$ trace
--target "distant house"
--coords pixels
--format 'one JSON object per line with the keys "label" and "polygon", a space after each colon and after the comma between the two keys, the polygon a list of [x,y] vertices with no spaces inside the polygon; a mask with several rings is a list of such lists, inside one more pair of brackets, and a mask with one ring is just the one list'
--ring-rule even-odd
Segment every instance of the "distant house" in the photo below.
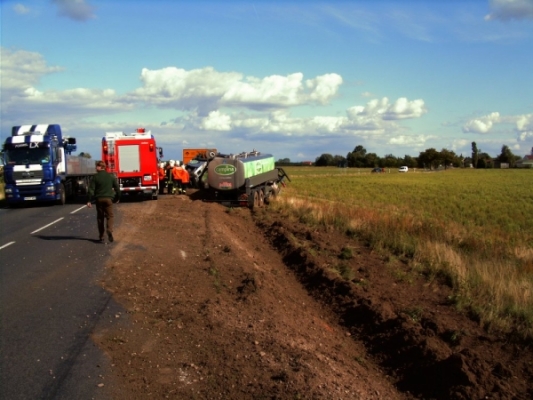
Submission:
{"label": "distant house", "polygon": [[519,168],[533,168],[533,149],[532,147],[530,154],[526,155],[520,160],[517,161],[515,165]]}
{"label": "distant house", "polygon": [[519,168],[533,168],[533,154],[529,155],[527,155],[522,158],[522,159],[517,161],[515,165]]}

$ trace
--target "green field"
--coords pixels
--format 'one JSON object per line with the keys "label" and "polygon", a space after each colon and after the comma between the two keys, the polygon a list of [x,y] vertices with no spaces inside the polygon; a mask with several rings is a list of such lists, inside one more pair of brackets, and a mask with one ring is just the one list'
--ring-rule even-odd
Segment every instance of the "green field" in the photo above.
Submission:
{"label": "green field", "polygon": [[503,170],[495,169],[486,170],[456,169],[434,172],[420,170],[398,173],[396,169],[376,174],[364,169],[345,169],[325,167],[287,167],[286,171],[291,179],[275,206],[308,224],[317,224],[340,230],[370,243],[373,247],[394,257],[407,260],[416,272],[425,274],[428,278],[446,282],[454,288],[455,295],[453,300],[458,308],[466,311],[480,320],[486,327],[515,333],[533,338],[533,171],[518,169]]}

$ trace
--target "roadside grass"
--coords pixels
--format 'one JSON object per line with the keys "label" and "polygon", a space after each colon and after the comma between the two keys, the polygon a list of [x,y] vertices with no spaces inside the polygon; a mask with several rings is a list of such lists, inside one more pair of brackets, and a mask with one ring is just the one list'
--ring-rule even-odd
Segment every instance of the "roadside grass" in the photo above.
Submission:
{"label": "roadside grass", "polygon": [[289,167],[285,169],[292,181],[272,205],[289,217],[310,225],[317,225],[336,230],[365,241],[374,248],[400,258],[409,260],[411,267],[423,273],[429,281],[438,281],[453,287],[454,295],[450,300],[458,309],[468,313],[488,329],[515,334],[523,338],[533,338],[533,191],[533,172],[529,170],[483,170],[455,169],[437,172],[414,171],[404,174],[398,173],[396,169],[382,174],[370,174],[371,170],[309,167]]}

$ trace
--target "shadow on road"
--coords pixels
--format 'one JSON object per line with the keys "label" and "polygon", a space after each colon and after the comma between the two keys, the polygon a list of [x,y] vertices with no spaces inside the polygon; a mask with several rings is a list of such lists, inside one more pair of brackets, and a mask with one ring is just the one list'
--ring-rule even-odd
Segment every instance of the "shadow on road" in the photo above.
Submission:
{"label": "shadow on road", "polygon": [[74,236],[51,236],[37,235],[33,235],[33,236],[43,240],[80,240],[87,241],[99,244],[102,244],[103,242],[97,239],[92,239],[84,237]]}

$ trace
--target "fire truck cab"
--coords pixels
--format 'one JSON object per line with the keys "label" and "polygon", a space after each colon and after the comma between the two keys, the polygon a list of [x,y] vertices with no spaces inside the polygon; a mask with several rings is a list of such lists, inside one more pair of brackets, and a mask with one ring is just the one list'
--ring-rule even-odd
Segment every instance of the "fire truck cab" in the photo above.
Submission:
{"label": "fire truck cab", "polygon": [[163,156],[162,148],[156,146],[156,142],[150,130],[146,132],[144,128],[138,128],[135,132],[129,135],[123,132],[106,132],[105,136],[102,140],[102,160],[105,162],[108,172],[113,173],[117,177],[122,195],[142,195],[153,200],[157,199],[159,187],[158,176],[158,165],[159,161]]}

